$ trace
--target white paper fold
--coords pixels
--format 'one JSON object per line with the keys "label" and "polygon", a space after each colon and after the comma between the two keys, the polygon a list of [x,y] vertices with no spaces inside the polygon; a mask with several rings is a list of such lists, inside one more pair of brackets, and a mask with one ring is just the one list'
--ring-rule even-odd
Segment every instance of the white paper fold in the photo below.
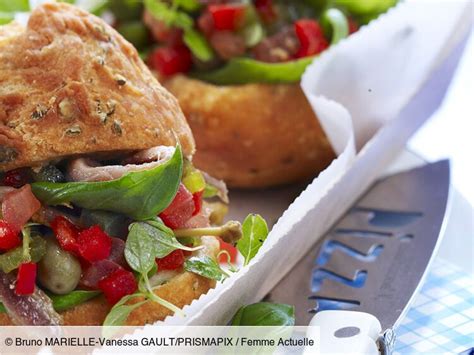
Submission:
{"label": "white paper fold", "polygon": [[407,0],[381,17],[326,52],[307,69],[302,80],[302,86],[319,117],[320,121],[336,151],[341,144],[341,137],[338,130],[332,129],[336,124],[333,117],[322,115],[315,99],[319,96],[324,96],[343,105],[352,116],[356,145],[359,150],[383,124],[397,116],[402,109],[430,76],[433,71],[459,41],[459,37],[472,25],[472,3],[468,0]]}
{"label": "white paper fold", "polygon": [[[225,324],[239,306],[254,301],[265,294],[330,226],[335,216],[340,216],[342,203],[328,203],[326,198],[331,190],[348,172],[356,157],[356,147],[360,148],[386,123],[398,114],[422,86],[436,67],[457,43],[471,21],[469,15],[472,5],[469,1],[431,1],[413,0],[402,4],[325,53],[308,68],[303,78],[302,86],[338,156],[326,170],[321,173],[289,207],[275,225],[260,252],[249,265],[185,308],[186,318],[168,317],[164,323],[168,325],[208,325]],[[311,216],[318,215],[318,220],[310,221],[313,234],[295,233],[312,212]],[[353,201],[356,196],[347,196],[340,194],[337,198]],[[392,149],[388,141],[384,149]],[[400,146],[404,142],[398,142],[394,146]],[[371,162],[366,162],[369,170]],[[353,187],[347,191],[357,191]]]}

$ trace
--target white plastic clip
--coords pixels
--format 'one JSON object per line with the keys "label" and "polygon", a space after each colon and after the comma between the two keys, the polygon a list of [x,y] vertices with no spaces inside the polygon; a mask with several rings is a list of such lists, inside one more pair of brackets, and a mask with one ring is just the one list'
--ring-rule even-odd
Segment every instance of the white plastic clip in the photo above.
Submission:
{"label": "white plastic clip", "polygon": [[[395,334],[391,331],[386,331],[382,333],[381,325],[377,318],[370,314],[362,312],[337,310],[320,311],[314,316],[309,325],[319,327],[320,331],[320,344],[321,354],[357,354],[378,355],[382,352],[385,355],[390,354],[392,349]],[[310,327],[308,331],[312,332]],[[306,351],[305,354],[310,354]]]}

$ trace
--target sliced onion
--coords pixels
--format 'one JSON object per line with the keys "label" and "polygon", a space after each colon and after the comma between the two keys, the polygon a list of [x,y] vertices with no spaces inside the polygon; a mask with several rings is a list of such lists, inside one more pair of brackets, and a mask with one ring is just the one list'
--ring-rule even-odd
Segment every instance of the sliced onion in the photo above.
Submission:
{"label": "sliced onion", "polygon": [[212,186],[217,189],[217,196],[224,202],[228,204],[229,203],[228,192],[227,186],[223,180],[220,180],[211,176],[205,172],[201,172],[207,184],[211,185]]}
{"label": "sliced onion", "polygon": [[185,223],[183,227],[184,228],[202,228],[209,227],[210,225],[210,219],[209,221],[210,212],[209,208],[202,208],[200,212],[196,215],[192,217],[187,221]]}
{"label": "sliced onion", "polygon": [[31,190],[31,186],[28,184],[21,188],[8,192],[4,197],[2,205],[2,213],[3,219],[19,230],[29,221],[33,214],[37,212],[41,208],[41,204],[34,195]]}
{"label": "sliced onion", "polygon": [[123,267],[127,267],[127,263],[125,257],[124,258],[125,245],[125,241],[119,238],[111,237],[112,241],[111,253],[110,254],[108,258],[108,260],[112,261],[117,264]]}
{"label": "sliced onion", "polygon": [[116,270],[121,268],[121,266],[113,261],[105,259],[106,260],[101,260],[93,263],[85,270],[80,281],[80,285],[89,288],[94,289],[98,289],[98,283],[103,279]]}

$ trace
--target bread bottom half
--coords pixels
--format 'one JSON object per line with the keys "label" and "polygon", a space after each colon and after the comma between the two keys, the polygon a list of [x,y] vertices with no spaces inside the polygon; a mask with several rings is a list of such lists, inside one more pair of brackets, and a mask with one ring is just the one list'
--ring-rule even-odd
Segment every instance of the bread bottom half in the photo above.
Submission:
{"label": "bread bottom half", "polygon": [[177,97],[195,137],[197,149],[193,162],[199,168],[218,178],[223,179],[229,187],[251,188],[275,186],[312,178],[329,165],[335,157],[334,152],[303,92],[298,84],[251,84],[232,86],[219,86],[182,76],[176,76],[164,82],[164,86]]}

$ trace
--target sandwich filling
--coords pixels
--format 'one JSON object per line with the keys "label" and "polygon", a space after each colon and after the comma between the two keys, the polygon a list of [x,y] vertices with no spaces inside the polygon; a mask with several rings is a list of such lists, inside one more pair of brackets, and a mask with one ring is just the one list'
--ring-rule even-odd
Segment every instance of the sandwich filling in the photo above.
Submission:
{"label": "sandwich filling", "polygon": [[[354,1],[338,0],[333,1],[317,0],[290,1],[286,0],[195,0],[188,1],[168,0],[145,0],[142,5],[139,1],[129,5],[123,4],[119,7],[111,1],[110,10],[115,16],[117,29],[138,48],[151,51],[147,56],[149,65],[164,77],[180,73],[185,73],[211,83],[223,85],[256,82],[278,83],[299,81],[304,70],[314,57],[324,51],[330,46],[358,30],[360,26],[375,18],[395,4],[396,0]],[[151,33],[154,43],[150,46],[148,32]],[[139,22],[141,16],[146,28]]]}
{"label": "sandwich filling", "polygon": [[227,207],[227,191],[224,184],[202,173],[183,157],[179,145],[175,148],[161,146],[134,153],[73,157],[38,167],[11,170],[2,174],[0,192],[1,209],[0,232],[0,312],[6,312],[16,325],[61,325],[61,313],[102,294],[113,309],[124,306],[135,297],[142,300],[129,307],[130,311],[146,302],[156,302],[174,312],[182,312],[175,305],[157,296],[154,291],[175,276],[187,271],[218,281],[227,275],[220,267],[218,259],[228,260],[229,253],[242,234],[240,223],[232,221],[221,226]]}

